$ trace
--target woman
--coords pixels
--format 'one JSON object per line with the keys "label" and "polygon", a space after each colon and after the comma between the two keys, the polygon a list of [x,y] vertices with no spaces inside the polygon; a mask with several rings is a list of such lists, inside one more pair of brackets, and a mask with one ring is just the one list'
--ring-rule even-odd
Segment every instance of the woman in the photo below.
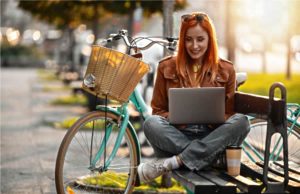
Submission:
{"label": "woman", "polygon": [[[236,79],[234,67],[230,62],[220,59],[218,55],[218,49],[216,36],[213,24],[209,17],[205,14],[200,12],[184,15],[181,17],[181,26],[177,56],[168,57],[160,62],[158,67],[152,102],[153,115],[148,118],[144,124],[144,131],[146,136],[153,148],[157,157],[162,159],[149,163],[143,163],[139,165],[138,170],[139,177],[141,181],[148,182],[168,171],[184,166],[192,170],[200,170],[212,163],[217,157],[221,153],[225,150],[226,146],[233,145],[240,145],[249,131],[249,124],[246,116],[239,114],[234,114],[234,96]],[[168,122],[168,92],[169,88],[178,88],[180,87],[225,87],[226,96],[225,123],[219,126],[205,125],[196,125],[174,126]]]}

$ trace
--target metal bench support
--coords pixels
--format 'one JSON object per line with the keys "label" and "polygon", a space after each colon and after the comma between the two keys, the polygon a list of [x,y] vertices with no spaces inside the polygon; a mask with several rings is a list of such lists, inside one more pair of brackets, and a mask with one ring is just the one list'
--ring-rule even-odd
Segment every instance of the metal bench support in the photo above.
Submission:
{"label": "metal bench support", "polygon": [[[271,87],[269,93],[269,112],[267,128],[267,132],[265,150],[264,159],[263,176],[263,180],[266,186],[266,193],[284,193],[286,192],[289,179],[288,174],[288,150],[287,135],[286,104],[286,90],[282,83],[274,83]],[[284,182],[269,182],[268,178],[269,168],[270,150],[271,138],[275,133],[279,133],[283,141],[283,153],[284,165],[283,163],[284,169]],[[282,107],[279,109],[274,107],[274,101],[275,103],[274,94],[276,88],[279,88],[281,92],[281,99],[279,105]]]}

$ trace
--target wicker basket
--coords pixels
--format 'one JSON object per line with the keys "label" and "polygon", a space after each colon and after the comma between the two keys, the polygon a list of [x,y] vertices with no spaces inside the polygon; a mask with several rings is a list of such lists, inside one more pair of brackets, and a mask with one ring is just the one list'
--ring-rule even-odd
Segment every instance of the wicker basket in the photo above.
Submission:
{"label": "wicker basket", "polygon": [[94,79],[94,83],[93,87],[82,84],[83,89],[88,92],[99,97],[103,97],[106,96],[110,99],[116,100],[120,102],[124,102],[128,101],[130,95],[138,83],[142,78],[149,70],[149,65],[140,60],[120,52],[110,49],[96,45],[92,46],[92,51],[86,73],[85,78],[88,76],[92,77]]}

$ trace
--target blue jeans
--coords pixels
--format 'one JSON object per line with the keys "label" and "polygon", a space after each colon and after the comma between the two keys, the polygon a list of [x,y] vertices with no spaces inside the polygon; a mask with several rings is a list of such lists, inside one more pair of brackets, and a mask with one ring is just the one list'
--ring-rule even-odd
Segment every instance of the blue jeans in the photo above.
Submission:
{"label": "blue jeans", "polygon": [[214,129],[212,129],[206,125],[190,125],[183,129],[179,129],[169,123],[167,119],[163,117],[155,115],[148,117],[144,123],[144,133],[151,144],[157,157],[170,157],[177,154],[181,159],[184,165],[191,170],[199,170],[204,168],[212,163],[220,153],[224,152],[227,146],[234,145],[241,145],[241,144],[249,131],[249,122],[246,116],[242,114],[235,114],[228,119],[225,123]]}

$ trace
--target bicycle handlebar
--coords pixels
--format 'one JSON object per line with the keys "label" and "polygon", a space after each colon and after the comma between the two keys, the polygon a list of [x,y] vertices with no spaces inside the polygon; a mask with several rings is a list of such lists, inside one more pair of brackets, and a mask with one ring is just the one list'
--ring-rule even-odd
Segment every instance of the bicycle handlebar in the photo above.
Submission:
{"label": "bicycle handlebar", "polygon": [[[175,46],[176,48],[178,38],[174,37],[137,37],[131,40],[129,40],[130,38],[128,35],[127,30],[123,30],[120,30],[118,34],[110,34],[108,40],[107,38],[107,42],[110,42],[122,39],[126,45],[129,50],[131,49],[140,50],[146,50],[153,46],[154,44],[158,44],[166,48],[171,51],[175,51],[176,50]],[[135,45],[142,40],[148,40],[151,42],[143,46],[137,47],[139,46]]]}

